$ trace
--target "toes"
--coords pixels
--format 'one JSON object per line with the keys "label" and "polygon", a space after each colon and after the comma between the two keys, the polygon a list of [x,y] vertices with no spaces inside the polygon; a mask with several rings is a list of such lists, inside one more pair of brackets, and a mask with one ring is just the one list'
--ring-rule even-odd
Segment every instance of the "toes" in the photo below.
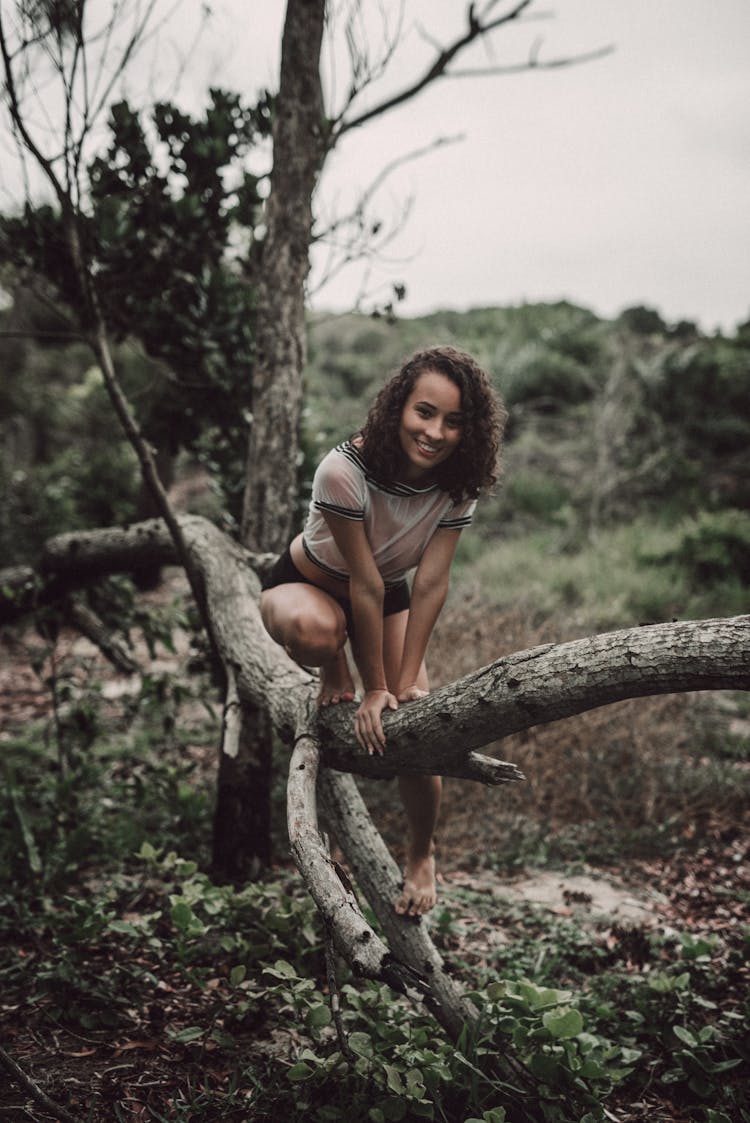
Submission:
{"label": "toes", "polygon": [[400,915],[408,915],[412,904],[412,900],[411,896],[404,893],[396,902],[394,906],[395,912]]}

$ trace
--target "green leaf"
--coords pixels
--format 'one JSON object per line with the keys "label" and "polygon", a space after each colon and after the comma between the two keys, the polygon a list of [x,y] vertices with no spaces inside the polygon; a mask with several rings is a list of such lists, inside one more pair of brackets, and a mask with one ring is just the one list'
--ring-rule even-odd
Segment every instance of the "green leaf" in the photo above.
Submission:
{"label": "green leaf", "polygon": [[692,1048],[697,1047],[698,1043],[693,1034],[685,1028],[679,1025],[674,1025],[672,1028],[673,1032],[677,1038]]}
{"label": "green leaf", "polygon": [[406,1089],[399,1071],[393,1066],[385,1063],[383,1067],[387,1077],[387,1085],[390,1090],[398,1095],[403,1095]]}
{"label": "green leaf", "polygon": [[140,934],[138,929],[132,923],[124,921],[114,920],[109,923],[108,928],[109,930],[117,933],[126,935],[137,936]]}
{"label": "green leaf", "polygon": [[246,978],[247,969],[245,964],[237,964],[231,970],[229,980],[232,987],[238,986]]}
{"label": "green leaf", "polygon": [[351,1034],[348,1039],[349,1048],[359,1057],[369,1058],[373,1056],[373,1047],[372,1042],[368,1034],[358,1031]]}
{"label": "green leaf", "polygon": [[529,1063],[529,1067],[532,1073],[541,1080],[552,1085],[556,1083],[559,1077],[561,1068],[559,1061],[547,1053],[537,1052],[531,1056]]}
{"label": "green leaf", "polygon": [[289,1069],[287,1073],[287,1079],[293,1082],[298,1082],[306,1080],[313,1075],[313,1069],[307,1064],[303,1062],[298,1062]]}
{"label": "green leaf", "polygon": [[319,1004],[310,1008],[307,1013],[305,1021],[308,1028],[320,1028],[329,1024],[332,1018],[330,1008],[324,1004]]}
{"label": "green leaf", "polygon": [[504,982],[503,986],[506,1000],[518,1003],[533,1011],[537,1011],[546,1007],[557,1006],[570,1000],[571,996],[571,991],[541,987],[527,980],[521,980],[513,982]]}
{"label": "green leaf", "polygon": [[276,960],[273,967],[263,967],[263,973],[270,976],[284,980],[297,979],[297,973],[294,967],[286,961],[282,960]]}
{"label": "green leaf", "polygon": [[183,933],[187,932],[194,918],[193,910],[186,902],[180,901],[172,907],[171,914],[172,923]]}
{"label": "green leaf", "polygon": [[190,1026],[172,1035],[172,1040],[178,1043],[185,1044],[195,1041],[202,1037],[204,1033],[204,1028],[197,1026]]}
{"label": "green leaf", "polygon": [[563,1040],[574,1037],[583,1030],[583,1018],[579,1011],[571,1007],[563,1007],[545,1013],[542,1018],[543,1024],[555,1039]]}
{"label": "green leaf", "polygon": [[372,1123],[385,1123],[385,1116],[380,1108],[375,1107],[369,1109],[368,1118]]}

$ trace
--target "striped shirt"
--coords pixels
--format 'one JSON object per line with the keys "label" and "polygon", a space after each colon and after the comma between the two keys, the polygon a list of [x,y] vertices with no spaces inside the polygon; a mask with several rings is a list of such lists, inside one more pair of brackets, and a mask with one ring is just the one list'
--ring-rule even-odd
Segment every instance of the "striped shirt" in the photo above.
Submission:
{"label": "striped shirt", "polygon": [[363,522],[376,565],[387,587],[398,584],[407,572],[417,565],[428,542],[437,528],[460,529],[470,524],[476,504],[475,498],[454,503],[449,494],[435,484],[421,488],[398,482],[384,483],[371,475],[359,451],[350,441],[345,441],[327,454],[321,462],[313,479],[312,496],[303,535],[303,547],[308,558],[325,573],[344,580],[349,578],[345,560],[338,549],[324,518],[324,512]]}

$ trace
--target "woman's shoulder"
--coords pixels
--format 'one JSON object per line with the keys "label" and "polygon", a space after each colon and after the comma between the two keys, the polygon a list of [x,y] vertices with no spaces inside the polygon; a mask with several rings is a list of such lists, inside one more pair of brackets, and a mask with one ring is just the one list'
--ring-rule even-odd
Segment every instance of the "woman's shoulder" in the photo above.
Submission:
{"label": "woman's shoulder", "polygon": [[324,456],[319,465],[317,472],[327,474],[338,474],[350,477],[354,475],[364,477],[366,473],[365,463],[358,448],[352,440],[347,439],[334,447]]}

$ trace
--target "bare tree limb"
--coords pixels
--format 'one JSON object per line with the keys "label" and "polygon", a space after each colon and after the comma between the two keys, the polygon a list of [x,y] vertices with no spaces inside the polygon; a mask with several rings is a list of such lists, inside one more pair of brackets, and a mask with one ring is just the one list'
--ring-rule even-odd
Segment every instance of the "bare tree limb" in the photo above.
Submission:
{"label": "bare tree limb", "polygon": [[103,654],[118,671],[124,674],[131,675],[137,672],[139,665],[126,646],[83,601],[72,597],[68,603],[66,615],[73,626],[100,649]]}
{"label": "bare tree limb", "polygon": [[15,1081],[29,1093],[37,1104],[53,1114],[55,1119],[60,1120],[64,1123],[79,1123],[79,1121],[64,1108],[49,1097],[23,1070],[4,1049],[0,1046],[0,1063]]}
{"label": "bare tree limb", "polygon": [[292,854],[324,919],[330,925],[335,946],[345,956],[356,973],[365,977],[383,980],[400,992],[419,985],[419,977],[396,960],[362,915],[352,888],[329,855],[318,828],[316,792],[319,760],[319,745],[310,730],[309,716],[305,714],[295,738],[295,745],[290,762],[287,790],[287,819]]}
{"label": "bare tree limb", "polygon": [[535,50],[526,62],[504,66],[482,67],[463,70],[452,70],[445,76],[452,78],[467,78],[505,76],[536,70],[547,70],[556,69],[593,61],[606,57],[614,51],[614,45],[608,45],[588,52],[541,61]]}
{"label": "bare tree limb", "polygon": [[333,132],[334,142],[346,132],[359,127],[371,120],[412,99],[434,81],[443,76],[452,60],[470,44],[480,37],[488,34],[503,25],[518,19],[533,0],[521,0],[510,11],[499,17],[483,22],[483,18],[488,17],[493,4],[489,4],[481,17],[477,17],[472,3],[467,10],[467,29],[464,34],[455,40],[448,46],[439,51],[428,68],[418,79],[395,94],[360,114],[348,119],[341,115],[335,120]]}

